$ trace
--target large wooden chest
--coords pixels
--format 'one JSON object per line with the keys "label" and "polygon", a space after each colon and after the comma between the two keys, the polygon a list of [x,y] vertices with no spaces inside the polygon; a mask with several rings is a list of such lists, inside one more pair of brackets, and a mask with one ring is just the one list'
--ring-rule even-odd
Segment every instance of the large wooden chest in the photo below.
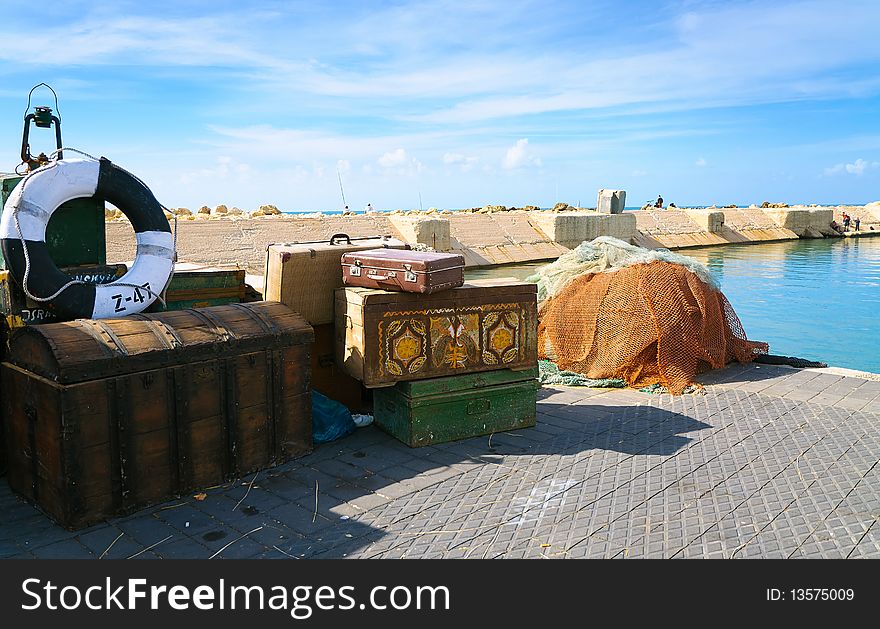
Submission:
{"label": "large wooden chest", "polygon": [[536,285],[509,280],[483,280],[469,282],[460,287],[432,295],[427,295],[350,287],[336,290],[337,363],[368,387],[390,386],[397,382],[502,369],[522,370],[537,366],[537,316]]}
{"label": "large wooden chest", "polygon": [[344,253],[361,250],[379,248],[392,248],[403,249],[409,246],[403,242],[389,237],[351,239],[342,233],[331,238],[328,242],[273,244],[268,247],[263,290],[264,299],[282,302],[301,314],[311,325],[329,324],[334,321],[334,291],[342,285],[342,269],[341,258]]}
{"label": "large wooden chest", "polygon": [[411,447],[417,447],[446,442],[504,431],[534,426],[536,421],[537,368],[516,372],[504,370],[399,383],[393,387],[374,390],[374,414],[376,425]]}
{"label": "large wooden chest", "polygon": [[3,390],[16,393],[4,396],[2,407],[8,445],[8,481],[15,491],[33,501],[65,527],[77,528],[188,492],[275,465],[311,450],[311,408],[309,368],[313,330],[298,314],[275,302],[256,302],[96,321],[88,320],[24,327],[13,332],[2,372]]}

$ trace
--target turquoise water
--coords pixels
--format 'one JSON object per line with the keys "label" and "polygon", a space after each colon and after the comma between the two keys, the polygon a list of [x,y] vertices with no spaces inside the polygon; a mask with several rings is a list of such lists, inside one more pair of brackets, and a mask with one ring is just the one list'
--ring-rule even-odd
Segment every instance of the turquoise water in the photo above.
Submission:
{"label": "turquoise water", "polygon": [[[803,240],[755,245],[735,245],[684,250],[677,252],[693,257],[708,267],[739,317],[749,338],[770,343],[770,353],[806,358],[825,362],[830,365],[880,373],[880,251],[880,237],[856,239]],[[525,277],[541,264],[527,264],[470,272],[468,277],[507,276]]]}

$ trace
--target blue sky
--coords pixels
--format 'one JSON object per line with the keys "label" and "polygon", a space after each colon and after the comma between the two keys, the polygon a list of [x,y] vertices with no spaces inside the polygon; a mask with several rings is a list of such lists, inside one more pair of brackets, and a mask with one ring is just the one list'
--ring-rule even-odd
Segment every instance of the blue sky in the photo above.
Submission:
{"label": "blue sky", "polygon": [[[638,205],[659,195],[680,205],[786,201],[792,203],[861,203],[880,199],[880,35],[880,2],[870,1],[616,1],[258,2],[76,2],[42,2],[36,12],[2,1],[5,26],[0,51],[0,171],[11,171],[17,163],[27,90],[47,81],[59,94],[65,144],[112,159],[144,179],[164,205],[194,207],[223,203],[249,209],[271,202],[287,212],[340,209],[339,172],[351,207],[408,208],[423,207],[458,208],[489,204],[550,206],[559,201],[594,206],[598,187],[626,189],[628,205]],[[53,147],[48,133],[35,129],[30,133],[34,152]],[[48,91],[35,92],[37,104],[48,104]]]}

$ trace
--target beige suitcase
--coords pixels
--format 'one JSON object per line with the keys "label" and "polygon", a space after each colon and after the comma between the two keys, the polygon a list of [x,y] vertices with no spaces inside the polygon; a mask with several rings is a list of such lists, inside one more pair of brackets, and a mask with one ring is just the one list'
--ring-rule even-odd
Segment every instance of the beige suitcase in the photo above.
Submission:
{"label": "beige suitcase", "polygon": [[370,249],[383,248],[408,249],[409,245],[402,241],[385,236],[373,238],[351,238],[339,233],[326,242],[276,244],[268,245],[265,271],[263,299],[281,302],[300,314],[312,325],[334,323],[334,291],[343,286],[341,258],[344,253]]}

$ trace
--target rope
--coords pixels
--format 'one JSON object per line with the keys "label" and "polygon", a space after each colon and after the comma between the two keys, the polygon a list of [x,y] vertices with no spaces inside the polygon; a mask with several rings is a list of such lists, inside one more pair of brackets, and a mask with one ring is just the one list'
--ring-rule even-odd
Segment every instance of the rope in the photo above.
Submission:
{"label": "rope", "polygon": [[[22,285],[23,290],[27,298],[39,303],[51,302],[73,285],[87,285],[90,283],[80,280],[72,279],[48,297],[37,297],[30,292],[28,285],[30,270],[30,259],[26,241],[23,236],[18,217],[18,203],[11,207],[16,229],[20,240],[25,261],[25,270]],[[101,160],[83,151],[73,148],[59,148],[52,152],[50,156],[53,161],[27,174],[21,182],[21,190],[19,194],[19,200],[23,196],[26,183],[36,172],[56,167],[58,163],[57,156],[61,151],[67,151],[79,154],[95,161]],[[149,296],[153,297],[160,302],[163,308],[167,307],[164,295],[156,293],[149,288],[125,282],[116,282],[113,286],[127,287],[146,291]],[[177,218],[175,214],[175,227],[173,237],[174,263],[177,259]],[[117,165],[118,168],[146,187],[143,181],[133,174]],[[163,289],[163,294],[174,274],[174,265],[168,281]],[[169,211],[166,207],[160,204],[162,210]]]}

